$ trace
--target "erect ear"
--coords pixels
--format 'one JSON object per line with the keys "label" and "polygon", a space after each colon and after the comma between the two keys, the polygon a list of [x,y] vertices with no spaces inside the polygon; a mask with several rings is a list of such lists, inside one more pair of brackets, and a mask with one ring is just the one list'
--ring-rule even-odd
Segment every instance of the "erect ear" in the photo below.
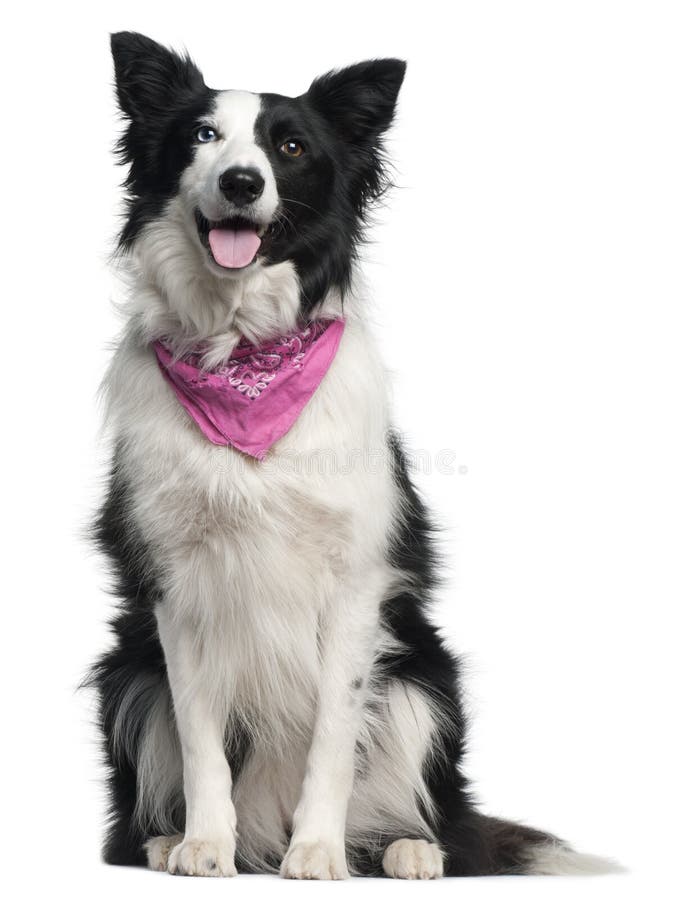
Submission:
{"label": "erect ear", "polygon": [[168,108],[191,98],[205,87],[202,75],[199,70],[188,56],[181,56],[143,35],[135,32],[119,32],[111,35],[111,48],[114,64],[118,102],[122,113],[134,122],[140,123],[163,114]]}
{"label": "erect ear", "polygon": [[308,90],[308,97],[313,106],[328,118],[346,140],[360,144],[373,143],[390,125],[393,119],[397,97],[405,74],[406,64],[403,60],[386,58],[366,61],[340,70],[330,72],[316,79]]}

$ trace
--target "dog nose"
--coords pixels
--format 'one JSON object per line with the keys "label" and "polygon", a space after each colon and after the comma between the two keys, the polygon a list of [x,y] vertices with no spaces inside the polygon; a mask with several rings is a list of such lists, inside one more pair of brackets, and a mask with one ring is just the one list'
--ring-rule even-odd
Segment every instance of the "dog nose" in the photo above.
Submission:
{"label": "dog nose", "polygon": [[219,179],[219,186],[226,199],[238,207],[242,207],[252,203],[260,197],[264,190],[265,182],[261,174],[255,168],[233,167],[223,172]]}

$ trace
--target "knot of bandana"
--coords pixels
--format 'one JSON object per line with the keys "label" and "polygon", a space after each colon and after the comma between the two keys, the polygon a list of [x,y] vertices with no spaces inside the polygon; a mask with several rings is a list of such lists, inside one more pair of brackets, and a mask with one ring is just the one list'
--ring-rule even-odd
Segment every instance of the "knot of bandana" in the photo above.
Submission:
{"label": "knot of bandana", "polygon": [[343,319],[313,321],[304,329],[258,345],[242,339],[227,361],[210,370],[202,369],[197,351],[176,360],[167,344],[160,340],[152,344],[161,371],[181,404],[208,439],[214,444],[232,446],[244,453],[261,460],[272,445],[288,432],[318,387],[334,359],[344,328]]}

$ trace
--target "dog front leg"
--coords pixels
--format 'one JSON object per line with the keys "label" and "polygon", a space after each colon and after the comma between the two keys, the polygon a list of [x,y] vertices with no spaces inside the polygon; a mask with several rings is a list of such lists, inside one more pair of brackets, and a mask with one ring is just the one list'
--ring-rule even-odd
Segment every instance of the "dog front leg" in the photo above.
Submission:
{"label": "dog front leg", "polygon": [[232,876],[236,874],[235,864],[236,816],[231,797],[231,772],[225,756],[222,718],[214,708],[200,664],[200,652],[193,629],[173,619],[161,605],[156,610],[159,634],[165,657],[182,754],[186,818],[185,833],[182,840],[171,851],[167,865],[168,871],[173,874],[210,876]]}
{"label": "dog front leg", "polygon": [[289,848],[281,867],[281,874],[288,878],[313,879],[343,879],[348,877],[345,849],[345,830],[348,805],[353,787],[355,745],[362,718],[362,704],[374,653],[380,594],[375,587],[337,602],[328,612],[321,629],[321,673],[314,730],[300,798],[293,820],[293,832]]}

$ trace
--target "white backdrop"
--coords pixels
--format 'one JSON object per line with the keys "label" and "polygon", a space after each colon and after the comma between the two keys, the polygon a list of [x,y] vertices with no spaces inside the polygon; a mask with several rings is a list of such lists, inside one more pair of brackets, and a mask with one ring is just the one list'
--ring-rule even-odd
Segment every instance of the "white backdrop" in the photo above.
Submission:
{"label": "white backdrop", "polygon": [[[118,3],[25,4],[6,14],[2,55],[4,240],[2,322],[5,349],[3,498],[5,541],[2,665],[4,884],[16,879],[18,896],[65,887],[75,897],[241,896],[252,889],[288,896],[320,892],[527,896],[636,897],[671,883],[663,873],[675,852],[675,626],[678,487],[676,413],[676,242],[678,227],[677,22],[674,3],[579,0],[554,2],[344,3]],[[419,885],[378,882],[312,886],[243,877],[228,885],[104,867],[97,858],[104,803],[88,699],[74,689],[86,666],[107,640],[104,622],[110,607],[101,566],[79,537],[99,493],[104,458],[95,393],[117,325],[111,302],[121,291],[106,262],[113,243],[120,177],[110,153],[116,131],[107,33],[124,27],[192,51],[211,85],[300,94],[313,76],[331,67],[378,55],[402,55],[410,64],[391,145],[399,180],[365,255],[380,343],[395,377],[397,420],[413,448],[447,462],[417,476],[444,529],[450,583],[441,593],[440,622],[467,662],[467,688],[474,716],[468,767],[487,810],[557,831],[583,849],[618,857],[632,874],[599,879],[496,879]]]}

